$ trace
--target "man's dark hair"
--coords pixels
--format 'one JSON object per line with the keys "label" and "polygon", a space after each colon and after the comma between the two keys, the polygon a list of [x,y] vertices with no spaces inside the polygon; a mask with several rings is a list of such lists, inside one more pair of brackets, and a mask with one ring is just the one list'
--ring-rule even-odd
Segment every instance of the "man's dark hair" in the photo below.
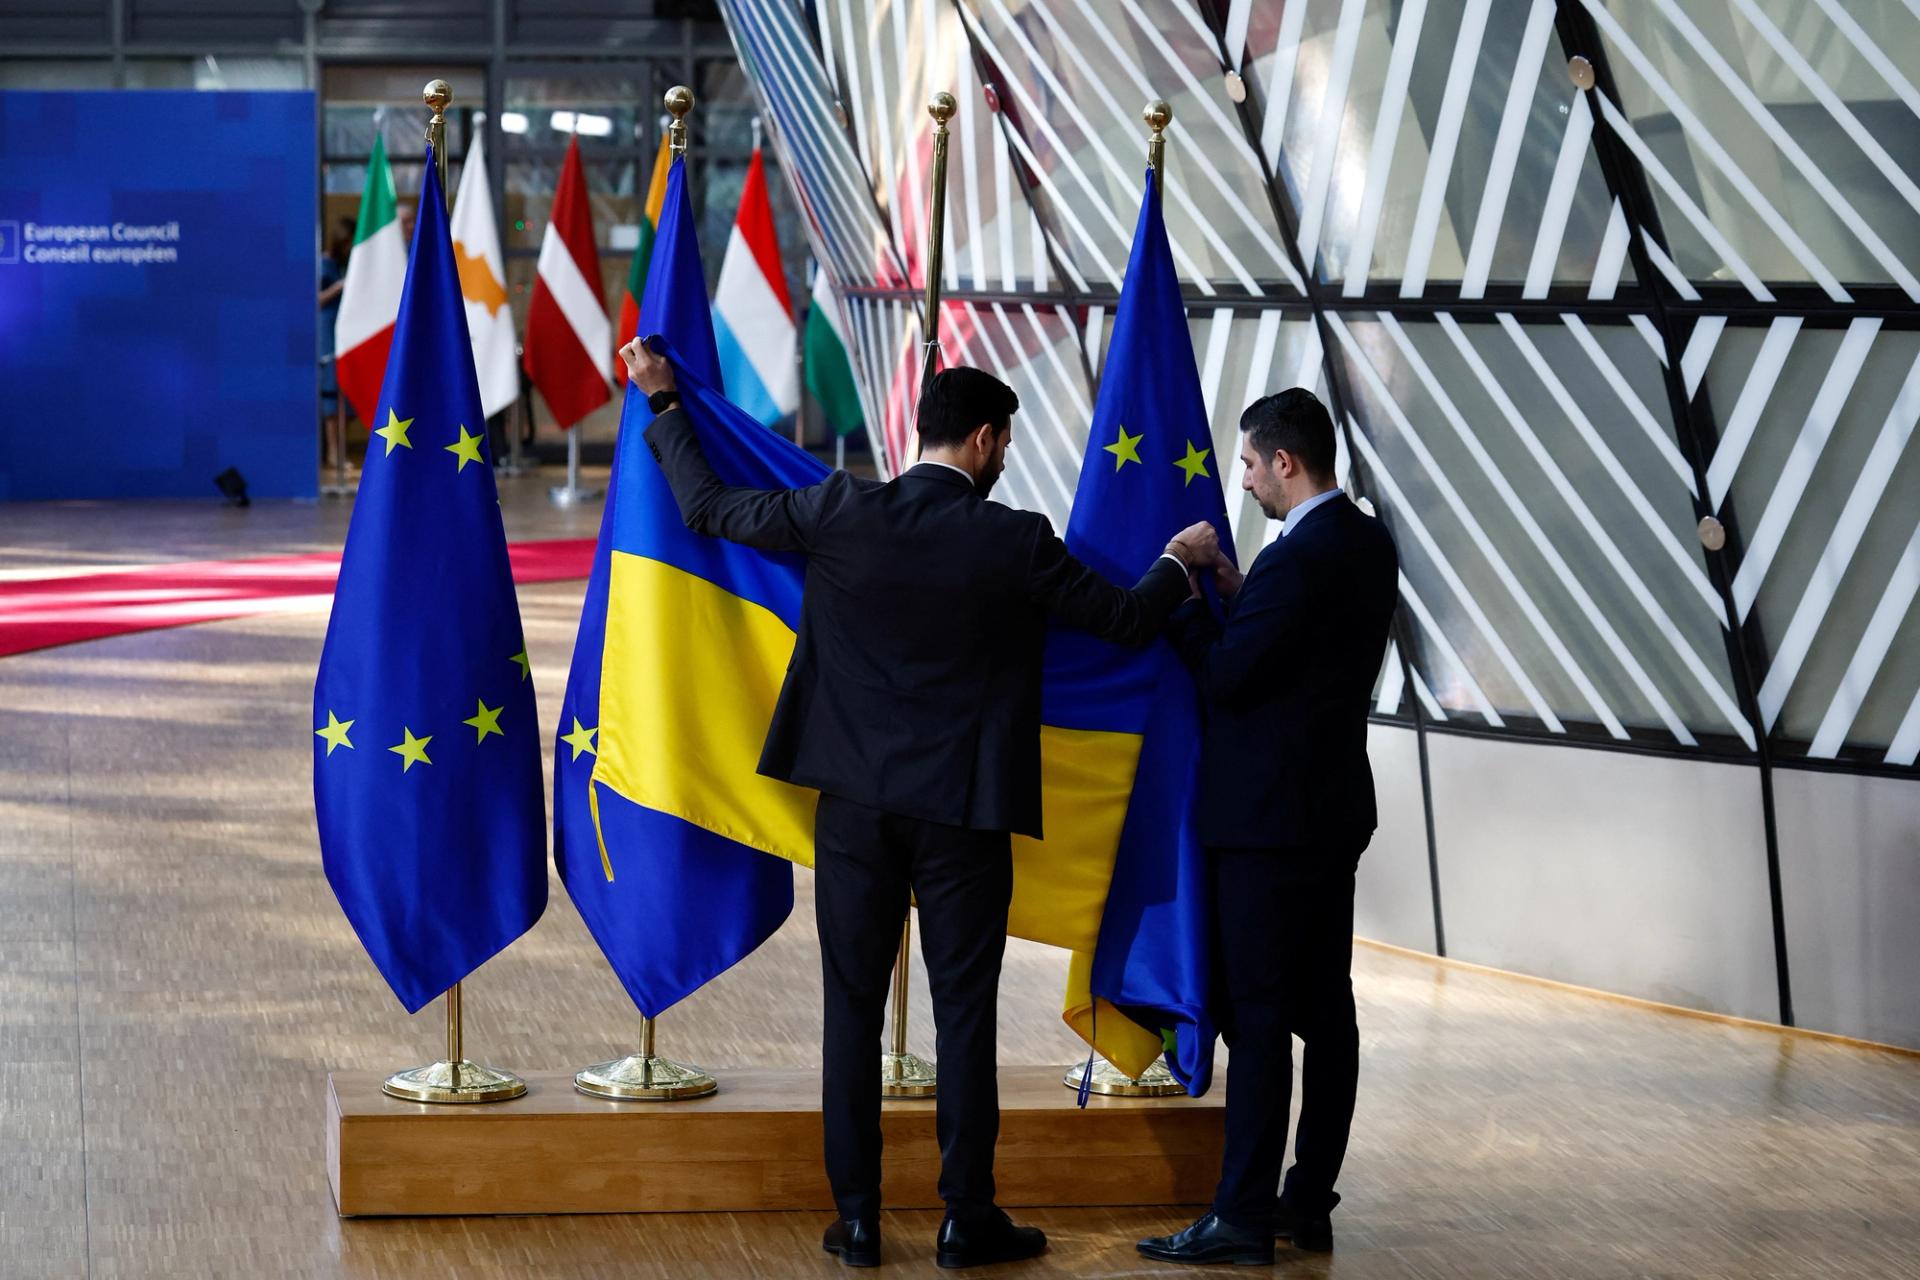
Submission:
{"label": "man's dark hair", "polygon": [[922,447],[940,447],[959,443],[983,424],[992,423],[997,434],[1009,429],[1011,416],[1020,407],[1017,395],[1010,387],[982,370],[960,365],[934,374],[920,400],[917,425]]}
{"label": "man's dark hair", "polygon": [[1248,435],[1253,446],[1260,456],[1270,458],[1276,450],[1284,450],[1298,460],[1312,479],[1325,481],[1333,478],[1336,454],[1334,428],[1329,412],[1310,390],[1294,387],[1255,401],[1243,411],[1239,428]]}

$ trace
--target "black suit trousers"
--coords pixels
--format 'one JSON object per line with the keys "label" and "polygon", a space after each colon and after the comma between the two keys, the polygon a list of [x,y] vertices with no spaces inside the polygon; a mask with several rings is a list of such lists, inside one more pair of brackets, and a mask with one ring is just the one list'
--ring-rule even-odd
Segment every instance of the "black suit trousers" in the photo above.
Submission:
{"label": "black suit trousers", "polygon": [[1290,1209],[1306,1215],[1330,1211],[1340,1199],[1333,1189],[1345,1156],[1356,1096],[1359,1038],[1351,979],[1354,858],[1319,851],[1211,848],[1208,852],[1212,883],[1216,1005],[1230,1054],[1222,1174],[1212,1208],[1231,1224],[1269,1231],[1286,1151],[1293,1072],[1292,1035],[1304,1041],[1302,1104],[1295,1142],[1295,1165],[1287,1173],[1284,1197]]}
{"label": "black suit trousers", "polygon": [[999,1123],[996,1034],[997,997],[1012,886],[1010,838],[1006,832],[978,831],[892,814],[823,793],[816,816],[815,896],[823,969],[824,1009],[823,1113],[826,1168],[841,1217],[870,1218],[879,1212],[881,1191],[880,1056],[890,977],[911,896],[919,904],[919,931],[936,1026],[937,1132],[943,1162],[939,1190],[951,1213],[963,1219],[979,1216],[994,1203],[993,1159]]}

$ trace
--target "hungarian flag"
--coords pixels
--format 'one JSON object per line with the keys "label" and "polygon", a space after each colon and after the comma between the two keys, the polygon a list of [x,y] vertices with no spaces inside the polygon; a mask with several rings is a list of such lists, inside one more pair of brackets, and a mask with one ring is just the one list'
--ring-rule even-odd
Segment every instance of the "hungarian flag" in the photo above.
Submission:
{"label": "hungarian flag", "polygon": [[804,336],[805,385],[814,398],[834,435],[844,437],[860,430],[866,423],[848,353],[844,319],[828,272],[823,266],[816,268]]}
{"label": "hungarian flag", "polygon": [[476,136],[466,157],[451,222],[455,262],[464,304],[483,411],[488,418],[510,406],[519,396],[519,381],[515,329],[504,277],[504,262],[485,169],[482,140]]}
{"label": "hungarian flag", "polygon": [[617,357],[618,347],[637,336],[640,302],[644,296],[653,246],[664,207],[671,156],[667,134],[663,132],[653,168],[645,206],[622,298],[619,320],[614,337],[616,356],[614,363],[616,383],[624,380],[623,364]]}
{"label": "hungarian flag", "polygon": [[587,191],[576,137],[570,142],[537,262],[537,279],[530,307],[524,347],[524,366],[561,428],[570,428],[611,398],[609,383],[614,351],[611,328],[602,301],[600,273]]}
{"label": "hungarian flag", "polygon": [[796,331],[773,223],[760,148],[754,148],[735,222],[729,240],[713,301],[714,328],[724,388],[730,400],[760,422],[771,426],[794,414],[798,405],[798,386],[794,364]]}
{"label": "hungarian flag", "polygon": [[408,250],[397,215],[397,199],[383,139],[376,135],[335,325],[336,378],[358,418],[371,425],[384,377],[406,275]]}

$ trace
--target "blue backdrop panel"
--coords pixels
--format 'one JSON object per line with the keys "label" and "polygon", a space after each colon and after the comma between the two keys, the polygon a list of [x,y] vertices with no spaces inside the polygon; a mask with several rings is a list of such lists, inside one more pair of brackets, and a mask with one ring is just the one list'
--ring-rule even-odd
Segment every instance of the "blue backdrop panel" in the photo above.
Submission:
{"label": "blue backdrop panel", "polygon": [[241,471],[253,496],[309,497],[317,490],[315,98],[309,92],[0,92],[0,500],[141,497],[217,497],[211,477],[231,465]]}

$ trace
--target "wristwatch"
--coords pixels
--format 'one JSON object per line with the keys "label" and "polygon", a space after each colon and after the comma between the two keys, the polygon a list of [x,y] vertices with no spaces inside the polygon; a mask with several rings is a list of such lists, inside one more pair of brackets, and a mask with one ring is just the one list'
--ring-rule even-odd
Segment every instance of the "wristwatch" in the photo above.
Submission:
{"label": "wristwatch", "polygon": [[657,416],[679,403],[680,399],[677,389],[669,388],[652,393],[648,397],[648,407]]}

